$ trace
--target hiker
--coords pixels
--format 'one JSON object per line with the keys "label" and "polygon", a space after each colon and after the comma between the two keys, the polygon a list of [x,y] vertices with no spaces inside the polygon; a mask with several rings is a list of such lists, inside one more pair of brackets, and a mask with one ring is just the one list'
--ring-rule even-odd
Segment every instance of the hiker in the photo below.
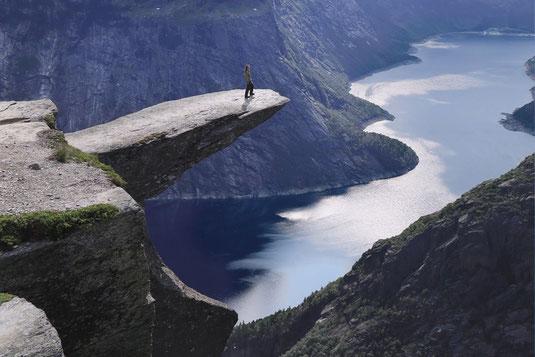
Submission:
{"label": "hiker", "polygon": [[250,96],[254,96],[253,89],[254,91],[254,85],[252,81],[250,70],[250,65],[246,65],[245,67],[244,76],[246,83],[245,99],[249,98],[249,95],[247,94],[250,94]]}

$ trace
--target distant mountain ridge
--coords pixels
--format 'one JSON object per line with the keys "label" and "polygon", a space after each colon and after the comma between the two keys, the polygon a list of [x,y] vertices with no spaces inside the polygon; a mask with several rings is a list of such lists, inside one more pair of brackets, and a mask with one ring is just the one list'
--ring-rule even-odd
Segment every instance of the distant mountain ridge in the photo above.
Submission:
{"label": "distant mountain ridge", "polygon": [[234,145],[202,162],[184,175],[179,184],[166,193],[165,197],[209,197],[252,196],[304,192],[354,184],[401,174],[416,166],[417,156],[406,145],[380,135],[363,133],[361,129],[369,122],[392,117],[375,105],[353,97],[348,92],[349,79],[394,63],[411,59],[407,52],[410,42],[441,31],[482,30],[492,26],[513,27],[533,31],[533,3],[528,0],[509,0],[498,3],[490,0],[454,1],[335,0],[305,2],[294,0],[173,1],[153,0],[143,2],[91,0],[71,1],[3,0],[0,22],[0,99],[30,99],[50,97],[63,109],[58,124],[63,130],[72,131],[105,122],[160,102],[203,93],[243,87],[242,69],[246,62],[252,65],[253,79],[257,87],[274,89],[293,101],[276,118],[236,141]]}

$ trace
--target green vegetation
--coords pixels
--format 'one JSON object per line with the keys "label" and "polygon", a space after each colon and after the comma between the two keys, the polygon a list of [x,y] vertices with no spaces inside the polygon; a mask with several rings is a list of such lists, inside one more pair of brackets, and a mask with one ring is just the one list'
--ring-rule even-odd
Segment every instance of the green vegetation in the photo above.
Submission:
{"label": "green vegetation", "polygon": [[[240,341],[244,339],[252,341],[265,341],[266,338],[271,339],[276,339],[280,336],[291,335],[293,340],[292,343],[296,343],[307,331],[306,327],[311,328],[314,323],[320,315],[326,305],[339,295],[342,284],[342,279],[340,278],[305,298],[299,307],[281,310],[271,315],[247,324],[242,323],[235,327],[233,332],[231,341]],[[277,356],[285,351],[278,346]]]}
{"label": "green vegetation", "polygon": [[48,114],[45,118],[45,123],[47,124],[50,129],[56,129],[56,118],[54,115]]}
{"label": "green vegetation", "polygon": [[[400,173],[412,168],[418,163],[418,157],[412,149],[400,141],[380,134],[363,132],[362,128],[374,121],[380,119],[393,119],[391,115],[380,107],[368,101],[355,97],[348,92],[346,85],[349,78],[328,67],[334,65],[328,61],[319,65],[310,58],[310,62],[293,60],[303,56],[293,55],[285,59],[286,63],[301,75],[302,84],[305,91],[318,100],[315,105],[324,115],[326,125],[332,137],[338,142],[343,142],[348,155],[354,157],[359,157],[364,160],[368,160],[370,154],[387,170],[395,171]],[[288,40],[287,46],[291,54],[300,51],[299,47]]]}
{"label": "green vegetation", "polygon": [[168,133],[167,131],[162,131],[164,132],[154,133],[149,135],[140,140],[137,144],[138,145],[143,145],[147,144],[152,141],[158,139],[165,137]]}
{"label": "green vegetation", "polygon": [[6,302],[10,301],[14,296],[10,294],[4,293],[0,293],[0,305],[1,305]]}
{"label": "green vegetation", "polygon": [[122,187],[126,186],[126,181],[119,176],[113,169],[111,166],[101,163],[95,155],[88,154],[68,144],[62,132],[55,130],[51,136],[54,150],[54,158],[58,161],[64,163],[71,161],[81,163],[85,163],[96,168],[103,170],[111,181],[116,185]]}
{"label": "green vegetation", "polygon": [[414,167],[418,162],[418,158],[414,151],[408,146],[402,142],[396,139],[390,138],[384,135],[375,133],[367,133],[362,142],[362,143],[377,160],[386,168],[391,170],[402,171]]}
{"label": "green vegetation", "polygon": [[[455,231],[460,219],[465,219],[471,227],[483,227],[502,218],[504,214],[521,219],[531,219],[531,226],[534,218],[525,209],[525,197],[533,192],[533,182],[535,154],[531,154],[516,168],[498,178],[484,182],[463,195],[457,200],[435,213],[422,217],[397,236],[379,241],[356,263],[348,274],[308,297],[298,307],[281,311],[275,314],[248,324],[236,326],[228,346],[249,346],[252,350],[268,346],[277,354],[285,357],[310,356],[338,356],[345,357],[364,356],[396,356],[400,355],[421,356],[430,355],[423,344],[414,344],[414,334],[421,333],[410,328],[436,313],[437,291],[430,287],[393,299],[390,293],[368,295],[368,287],[381,292],[385,271],[396,268],[394,262],[400,257],[398,253],[411,239],[427,230],[438,229],[437,233]],[[377,268],[368,264],[375,259],[382,266]]]}
{"label": "green vegetation", "polygon": [[514,199],[512,192],[508,200],[504,202],[503,192],[504,188],[501,185],[510,180],[517,182],[532,182],[529,176],[533,170],[527,170],[526,166],[533,168],[533,164],[535,155],[531,154],[522,164],[498,178],[484,182],[461,196],[458,200],[447,205],[438,212],[421,217],[407,228],[399,235],[391,238],[380,240],[375,243],[374,248],[388,244],[390,253],[394,253],[403,247],[410,238],[420,234],[430,227],[431,223],[436,222],[440,222],[444,224],[454,224],[459,218],[462,213],[470,216],[473,222],[481,221],[489,214],[489,209],[504,206],[511,210],[520,210],[520,203]]}
{"label": "green vegetation", "polygon": [[15,215],[10,215],[0,216],[0,251],[7,251],[12,250],[15,246],[25,242],[32,242],[46,240],[51,240],[56,241],[64,238],[74,232],[83,229],[88,229],[95,223],[100,222],[114,218],[119,215],[119,209],[115,206],[108,204],[98,204],[75,210],[59,212],[53,211],[39,211]]}
{"label": "green vegetation", "polygon": [[515,120],[519,123],[530,133],[535,134],[535,102],[531,100],[531,102],[515,110],[512,114],[507,116]]}

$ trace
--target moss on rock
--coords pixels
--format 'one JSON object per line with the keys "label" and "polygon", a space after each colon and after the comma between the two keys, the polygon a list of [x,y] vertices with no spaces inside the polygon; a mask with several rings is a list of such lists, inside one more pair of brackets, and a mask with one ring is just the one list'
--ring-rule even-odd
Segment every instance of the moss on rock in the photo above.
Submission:
{"label": "moss on rock", "polygon": [[15,296],[7,293],[0,293],[0,305],[2,305],[4,303],[10,301]]}
{"label": "moss on rock", "polygon": [[72,161],[80,163],[85,163],[96,168],[103,170],[111,181],[117,186],[122,187],[126,186],[126,182],[120,175],[116,173],[112,167],[99,161],[98,157],[94,155],[86,153],[68,144],[62,132],[60,131],[54,130],[52,136],[51,134],[52,144],[54,151],[53,156],[58,161],[64,163]]}
{"label": "moss on rock", "polygon": [[56,129],[56,118],[54,115],[50,114],[45,117],[45,122],[50,129]]}
{"label": "moss on rock", "polygon": [[92,224],[114,218],[119,215],[119,210],[116,206],[108,204],[98,204],[75,210],[59,212],[53,211],[38,211],[16,215],[12,215],[0,216],[0,251],[7,251],[12,250],[15,246],[25,242],[32,242],[44,240],[59,240],[78,230],[91,228]]}

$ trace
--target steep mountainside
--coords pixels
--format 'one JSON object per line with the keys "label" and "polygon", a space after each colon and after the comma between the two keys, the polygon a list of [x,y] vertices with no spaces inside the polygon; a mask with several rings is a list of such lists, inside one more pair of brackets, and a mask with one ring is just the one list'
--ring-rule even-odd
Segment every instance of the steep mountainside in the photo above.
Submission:
{"label": "steep mountainside", "polygon": [[243,87],[242,70],[245,63],[252,64],[253,78],[257,87],[270,87],[293,100],[274,120],[238,140],[234,145],[203,162],[186,174],[171,195],[193,196],[262,195],[305,191],[362,182],[403,173],[418,163],[415,154],[403,144],[379,135],[362,133],[361,129],[366,123],[390,116],[376,106],[348,95],[348,76],[358,76],[378,68],[412,58],[406,54],[408,42],[436,32],[485,28],[491,26],[509,26],[532,30],[532,2],[528,0],[495,1],[491,0],[450,1],[406,0],[282,1],[278,0],[228,1],[153,0],[141,2],[122,0],[55,0],[44,2],[36,0],[2,0],[0,23],[0,99],[33,99],[49,95],[63,110],[59,122],[60,128],[72,131],[108,121],[162,101],[209,92]]}
{"label": "steep mountainside", "polygon": [[[529,134],[535,136],[535,86],[530,89],[533,100],[527,104],[514,110],[512,114],[502,113],[505,117],[499,121],[506,129],[513,131],[521,131]],[[525,64],[526,74],[535,81],[535,57],[532,57]]]}
{"label": "steep mountainside", "polygon": [[398,236],[379,241],[359,259],[348,274],[308,297],[301,305],[235,329],[227,346],[224,356],[498,356],[532,356],[534,351],[534,308],[533,304],[534,240],[534,155],[530,155],[516,168],[497,179],[484,182],[438,212],[421,218]]}

